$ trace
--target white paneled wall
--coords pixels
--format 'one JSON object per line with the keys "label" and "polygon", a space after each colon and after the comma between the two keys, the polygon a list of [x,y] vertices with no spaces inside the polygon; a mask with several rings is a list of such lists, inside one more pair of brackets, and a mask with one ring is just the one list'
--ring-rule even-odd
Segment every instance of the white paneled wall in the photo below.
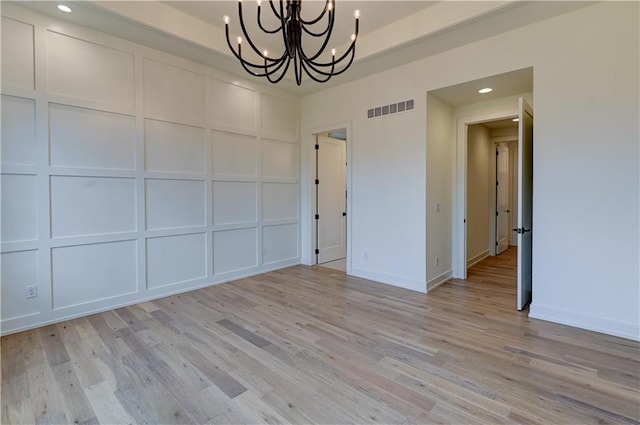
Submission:
{"label": "white paneled wall", "polygon": [[49,130],[50,162],[52,166],[92,168],[119,170],[135,170],[136,148],[136,131],[135,116],[119,114],[50,103],[49,108]]}
{"label": "white paneled wall", "polygon": [[12,60],[2,60],[2,83],[17,88],[22,89],[33,90],[35,82],[34,77],[35,73],[34,62],[34,27],[30,24],[2,16],[2,29],[1,38],[2,56]]}
{"label": "white paneled wall", "polygon": [[[218,71],[11,5],[3,5],[2,30],[1,266],[2,332],[6,333],[242,277],[299,263],[299,181],[298,100],[271,87],[240,82]],[[27,287],[37,286],[37,298],[27,298]]]}
{"label": "white paneled wall", "polygon": [[2,124],[1,137],[2,143],[1,156],[3,164],[24,165],[36,165],[35,120],[35,100],[2,95],[1,109],[2,113]]}

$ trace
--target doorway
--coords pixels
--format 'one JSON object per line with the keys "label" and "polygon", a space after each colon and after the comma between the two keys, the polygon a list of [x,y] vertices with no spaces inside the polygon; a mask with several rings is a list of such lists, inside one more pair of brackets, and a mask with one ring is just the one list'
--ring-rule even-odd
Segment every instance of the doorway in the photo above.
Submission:
{"label": "doorway", "polygon": [[517,164],[513,164],[517,152],[518,124],[513,118],[497,120],[474,124],[468,127],[467,138],[467,269],[489,256],[501,255],[511,246],[515,246],[516,242],[511,236],[517,214],[515,205],[517,201]]}
{"label": "doorway", "polygon": [[347,268],[347,202],[348,198],[347,183],[347,132],[344,128],[316,134],[315,149],[315,177],[314,181],[315,207],[315,264],[341,271],[346,272]]}
{"label": "doorway", "polygon": [[[455,246],[454,277],[466,279],[469,265],[469,249],[477,249],[474,239],[478,233],[476,226],[477,218],[485,213],[478,210],[477,193],[478,176],[473,166],[473,154],[479,148],[476,144],[488,139],[485,132],[478,132],[477,125],[487,123],[510,120],[517,122],[517,212],[516,227],[512,229],[516,234],[517,244],[517,309],[522,310],[530,303],[532,295],[532,241],[533,181],[533,109],[523,98],[519,98],[517,113],[491,113],[459,118],[457,136],[458,144],[457,163],[456,204],[454,222],[457,235]],[[500,217],[498,196],[508,199],[509,191],[499,191],[499,166],[508,168],[509,160],[498,160],[501,151],[497,148],[493,167],[494,175],[490,182],[495,182],[495,187],[488,191],[494,196],[489,209],[491,230],[489,234],[491,242],[488,251],[491,256],[500,253],[500,240],[509,216]],[[504,170],[502,178],[507,180],[509,170]],[[501,243],[508,245],[506,234]]]}

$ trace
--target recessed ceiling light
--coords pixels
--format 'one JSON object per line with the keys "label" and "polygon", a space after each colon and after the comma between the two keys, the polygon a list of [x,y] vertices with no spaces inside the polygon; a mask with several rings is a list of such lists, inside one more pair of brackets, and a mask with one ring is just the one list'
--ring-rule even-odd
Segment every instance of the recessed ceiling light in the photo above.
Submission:
{"label": "recessed ceiling light", "polygon": [[491,88],[483,88],[477,91],[479,92],[477,93],[484,94],[492,92],[493,89]]}
{"label": "recessed ceiling light", "polygon": [[57,6],[59,10],[63,12],[68,13],[72,12],[72,10],[69,6],[62,4],[60,4]]}
{"label": "recessed ceiling light", "polygon": [[519,118],[515,118],[511,120],[514,122],[519,122]]}

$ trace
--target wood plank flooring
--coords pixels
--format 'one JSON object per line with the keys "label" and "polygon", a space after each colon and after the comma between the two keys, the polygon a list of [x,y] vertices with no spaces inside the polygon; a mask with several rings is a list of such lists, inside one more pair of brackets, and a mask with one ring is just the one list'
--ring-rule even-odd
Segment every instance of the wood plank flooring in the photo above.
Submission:
{"label": "wood plank flooring", "polygon": [[221,423],[228,424],[268,423],[327,424],[367,423],[538,424],[575,424],[640,423],[640,343],[527,318],[526,313],[515,311],[514,254],[512,250],[496,258],[489,258],[470,270],[468,281],[451,280],[427,296],[351,277],[327,268],[301,266],[3,337],[1,341],[2,365],[2,423],[21,424]]}

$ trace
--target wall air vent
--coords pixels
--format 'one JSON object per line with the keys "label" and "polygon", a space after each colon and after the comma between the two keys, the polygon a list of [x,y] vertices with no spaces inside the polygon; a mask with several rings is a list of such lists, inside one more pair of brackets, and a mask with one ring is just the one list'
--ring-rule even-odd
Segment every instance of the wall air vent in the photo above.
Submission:
{"label": "wall air vent", "polygon": [[414,99],[412,99],[390,104],[369,109],[368,108],[367,115],[368,119],[376,118],[393,114],[414,110]]}

